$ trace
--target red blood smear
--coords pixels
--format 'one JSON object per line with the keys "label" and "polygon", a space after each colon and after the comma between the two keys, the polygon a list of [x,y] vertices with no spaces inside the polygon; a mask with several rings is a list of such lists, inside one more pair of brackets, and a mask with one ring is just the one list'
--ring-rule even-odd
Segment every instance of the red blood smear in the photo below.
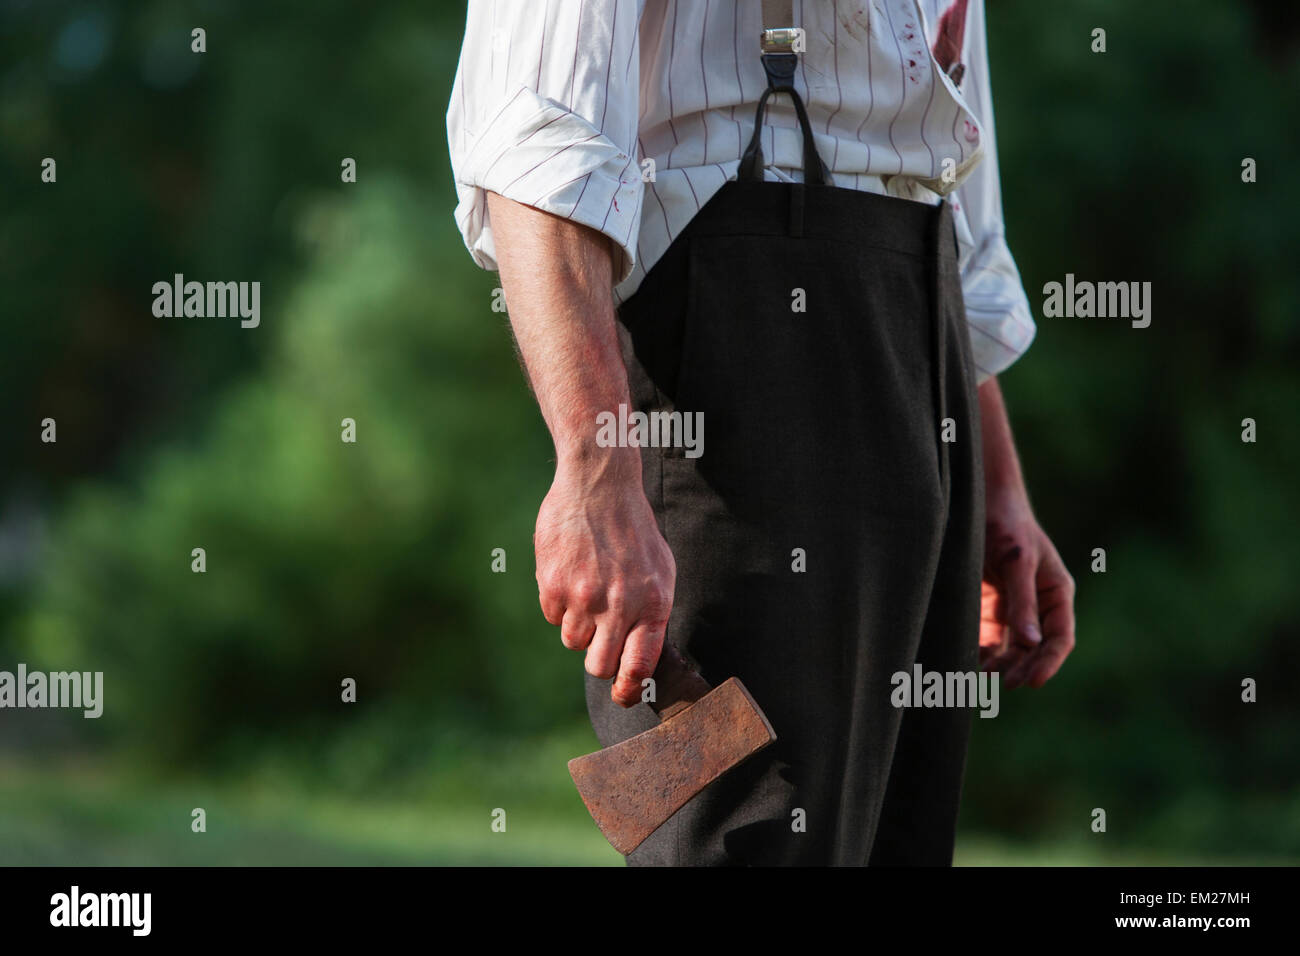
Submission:
{"label": "red blood smear", "polygon": [[959,60],[963,40],[968,0],[958,0],[943,14],[939,22],[938,36],[933,51],[936,60],[945,73]]}

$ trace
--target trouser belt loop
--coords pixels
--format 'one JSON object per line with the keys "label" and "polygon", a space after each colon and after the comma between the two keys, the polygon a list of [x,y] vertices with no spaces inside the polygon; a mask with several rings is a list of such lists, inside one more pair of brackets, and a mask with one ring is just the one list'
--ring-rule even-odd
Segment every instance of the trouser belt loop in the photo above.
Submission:
{"label": "trouser belt loop", "polygon": [[805,189],[803,184],[797,183],[791,185],[790,196],[788,235],[794,237],[802,236],[803,232]]}

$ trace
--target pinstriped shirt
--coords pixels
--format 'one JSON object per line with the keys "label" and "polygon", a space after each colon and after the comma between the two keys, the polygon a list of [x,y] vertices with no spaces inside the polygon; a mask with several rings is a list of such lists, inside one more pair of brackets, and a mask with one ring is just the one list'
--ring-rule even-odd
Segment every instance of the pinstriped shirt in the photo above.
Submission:
{"label": "pinstriped shirt", "polygon": [[[470,0],[464,42],[446,118],[458,202],[455,217],[472,257],[482,268],[497,268],[486,191],[584,224],[609,236],[621,252],[614,298],[625,301],[698,210],[736,171],[753,129],[756,105],[767,84],[757,49],[762,25],[760,0]],[[794,0],[794,16],[806,39],[794,80],[835,185],[934,204],[948,196],[952,202],[967,319],[979,382],[1005,369],[1028,348],[1035,331],[1032,313],[1004,234],[985,37],[983,0]],[[802,181],[802,137],[789,97],[772,97],[762,135],[766,180]]]}

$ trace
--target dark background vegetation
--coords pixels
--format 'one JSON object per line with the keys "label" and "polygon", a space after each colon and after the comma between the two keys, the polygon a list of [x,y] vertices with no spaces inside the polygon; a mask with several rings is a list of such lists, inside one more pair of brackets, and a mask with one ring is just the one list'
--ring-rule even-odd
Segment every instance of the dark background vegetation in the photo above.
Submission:
{"label": "dark background vegetation", "polygon": [[[106,714],[0,711],[0,862],[614,862],[569,785],[564,760],[596,746],[582,710],[581,667],[537,611],[531,539],[536,509],[550,482],[551,447],[511,353],[504,317],[489,309],[496,276],[474,268],[455,229],[444,117],[464,16],[457,2],[2,2],[0,29],[0,668],[104,670]],[[1296,238],[1300,21],[1293,5],[1212,0],[1155,3],[988,0],[989,25],[1008,236],[1034,304],[1048,280],[1151,280],[1155,318],[1145,331],[1116,320],[1042,319],[1032,351],[1002,378],[1036,509],[1078,581],[1079,649],[1047,689],[1006,694],[999,719],[975,722],[958,862],[1294,861],[1300,858],[1300,711],[1295,660],[1300,627],[1300,474]],[[180,271],[190,279],[262,281],[262,324],[153,318],[151,285]],[[340,703],[341,678],[358,680],[359,703]],[[191,27],[207,29],[208,53],[189,52]],[[340,183],[342,157],[356,157],[359,182]],[[341,418],[357,420],[358,444],[339,442]],[[190,833],[191,808],[208,810],[208,833]],[[58,184],[38,180],[43,157],[58,160]],[[1107,28],[1109,52],[1089,52],[1093,27]],[[207,574],[190,573],[191,548],[207,549]],[[1242,678],[1259,681],[1259,703],[1240,701]],[[58,444],[39,442],[44,417],[57,419]],[[1241,183],[1242,158],[1258,160],[1259,182]],[[1107,549],[1107,573],[1089,572],[1092,548]],[[506,549],[508,573],[490,573],[491,549]],[[1108,811],[1107,834],[1089,831],[1094,807]],[[1258,421],[1258,443],[1241,443],[1244,417]],[[495,807],[508,810],[507,833],[489,831]]]}

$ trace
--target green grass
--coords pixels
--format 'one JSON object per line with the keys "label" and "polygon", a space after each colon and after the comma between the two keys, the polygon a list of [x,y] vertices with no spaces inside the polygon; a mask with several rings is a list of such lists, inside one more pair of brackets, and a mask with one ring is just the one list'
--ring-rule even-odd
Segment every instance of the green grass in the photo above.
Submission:
{"label": "green grass", "polygon": [[958,838],[954,863],[960,866],[1057,866],[1080,867],[1117,866],[1261,866],[1294,865],[1295,861],[1273,858],[1188,856],[1167,851],[1126,848],[1118,851],[1108,848],[1105,835],[1095,835],[1093,842],[1051,842],[1028,845],[1017,844],[989,836],[974,835]]}
{"label": "green grass", "polygon": [[[5,765],[0,772],[0,865],[180,865],[189,866],[307,865],[620,865],[623,859],[605,843],[574,794],[575,807],[565,812],[505,799],[506,831],[493,833],[491,802],[440,804],[403,799],[328,797],[282,787],[214,782],[146,782],[91,769],[34,770]],[[191,811],[197,806],[206,810],[206,833],[193,833]]]}
{"label": "green grass", "polygon": [[[0,865],[128,865],[237,866],[260,865],[622,865],[622,858],[604,842],[566,778],[550,775],[541,780],[525,765],[513,791],[501,784],[510,779],[497,760],[495,772],[483,766],[440,786],[430,797],[331,795],[280,780],[149,779],[87,764],[48,766],[0,762]],[[987,836],[963,835],[956,850],[957,865],[1096,866],[1278,863],[1282,860],[1190,859],[1167,853],[1111,850],[1104,836],[1078,843],[1018,845]],[[529,754],[533,763],[554,768],[557,756],[544,744]],[[206,810],[207,831],[199,834],[191,831],[191,810],[197,806]],[[492,810],[499,805],[507,811],[505,832],[491,830]],[[555,745],[562,752],[572,751],[571,741]]]}

